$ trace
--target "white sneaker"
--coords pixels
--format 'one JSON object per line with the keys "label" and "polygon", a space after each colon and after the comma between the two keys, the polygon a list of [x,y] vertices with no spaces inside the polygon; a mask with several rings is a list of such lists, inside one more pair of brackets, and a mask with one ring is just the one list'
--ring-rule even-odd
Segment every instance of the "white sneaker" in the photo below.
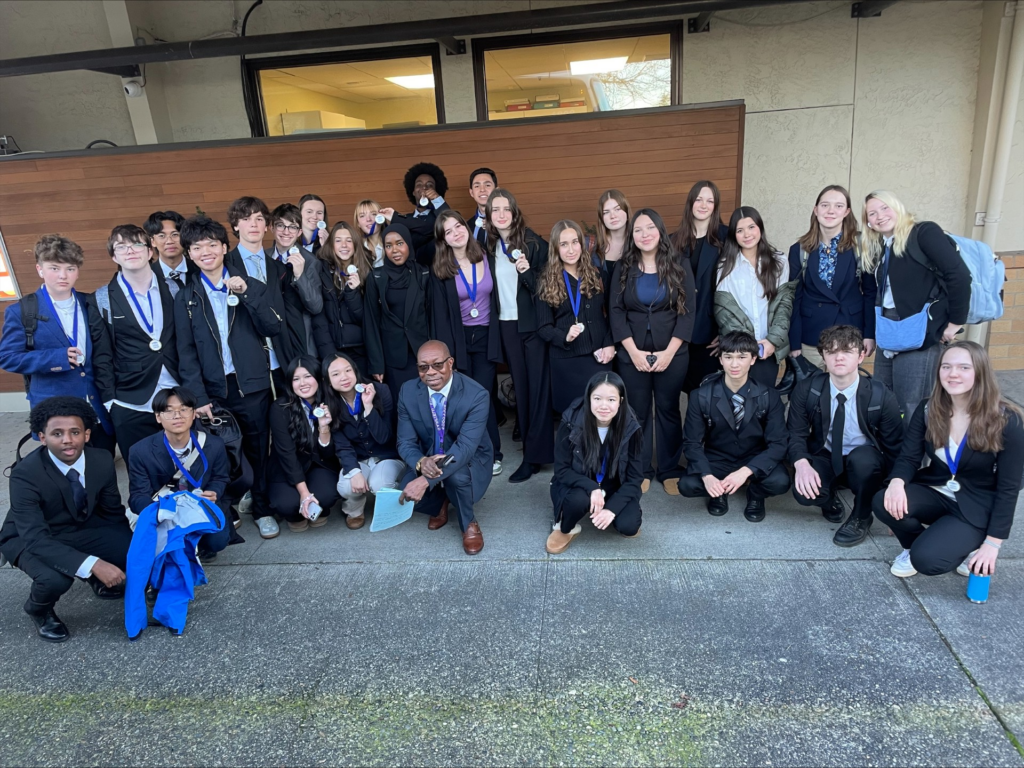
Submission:
{"label": "white sneaker", "polygon": [[909,549],[904,549],[897,557],[894,561],[890,569],[891,573],[895,576],[902,578],[906,578],[918,574],[911,562]]}
{"label": "white sneaker", "polygon": [[492,476],[496,476],[501,474],[502,470],[502,464],[500,460],[495,460],[492,465]]}
{"label": "white sneaker", "polygon": [[976,554],[978,550],[974,550],[967,556],[961,564],[957,567],[956,572],[963,577],[969,577],[970,573],[969,567],[969,563],[972,557]]}
{"label": "white sneaker", "polygon": [[280,531],[278,523],[272,516],[266,516],[254,520],[259,530],[260,536],[265,539],[275,538],[279,535]]}
{"label": "white sneaker", "polygon": [[252,498],[251,491],[247,491],[237,505],[237,507],[239,514],[244,514],[250,511],[252,503]]}

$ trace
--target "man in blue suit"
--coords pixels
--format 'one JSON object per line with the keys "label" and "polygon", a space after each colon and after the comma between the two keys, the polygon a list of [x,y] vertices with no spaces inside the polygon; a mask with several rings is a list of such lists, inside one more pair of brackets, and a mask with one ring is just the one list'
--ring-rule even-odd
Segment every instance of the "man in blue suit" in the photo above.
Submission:
{"label": "man in blue suit", "polygon": [[[493,452],[486,428],[490,405],[487,390],[468,377],[453,371],[453,359],[447,346],[440,341],[428,341],[420,347],[417,356],[419,379],[407,382],[401,388],[398,403],[397,449],[409,470],[404,479],[402,498],[416,501],[415,510],[430,515],[429,530],[437,530],[447,523],[449,502],[455,506],[463,536],[464,551],[471,556],[479,553],[485,544],[472,508],[483,496],[491,481]],[[451,458],[442,468],[439,464],[446,456]]]}
{"label": "man in blue suit", "polygon": [[[81,247],[69,239],[56,234],[42,236],[35,246],[36,271],[44,282],[39,290],[6,308],[0,351],[0,369],[29,376],[28,399],[33,407],[51,396],[73,396],[87,401],[92,407],[102,428],[91,430],[90,446],[114,452],[113,426],[103,403],[114,399],[113,365],[109,339],[100,314],[74,288],[84,259]],[[36,327],[30,338],[26,333],[23,312],[25,306],[36,314]]]}

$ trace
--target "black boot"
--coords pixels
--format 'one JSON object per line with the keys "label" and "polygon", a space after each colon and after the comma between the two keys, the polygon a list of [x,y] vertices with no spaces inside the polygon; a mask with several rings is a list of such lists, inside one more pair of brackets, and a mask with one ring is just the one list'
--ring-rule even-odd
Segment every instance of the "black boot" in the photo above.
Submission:
{"label": "black boot", "polygon": [[744,511],[744,516],[748,522],[759,522],[763,520],[765,516],[765,503],[764,499],[752,497],[748,496],[747,502]]}
{"label": "black boot", "polygon": [[517,419],[513,426],[512,437],[513,441],[520,442],[521,440],[521,434],[518,419]]}
{"label": "black boot", "polygon": [[54,643],[60,643],[65,641],[71,636],[66,626],[55,613],[53,605],[38,604],[30,600],[24,606],[25,612],[30,616],[37,627],[37,634],[44,641]]}
{"label": "black boot", "polygon": [[723,494],[718,497],[709,497],[707,503],[707,509],[709,513],[714,516],[722,516],[728,512],[729,507],[727,494]]}
{"label": "black boot", "polygon": [[524,482],[529,479],[532,475],[538,471],[538,467],[524,460],[520,466],[509,478],[509,483],[519,483]]}
{"label": "black boot", "polygon": [[834,537],[833,542],[836,546],[845,547],[853,547],[863,542],[866,538],[872,522],[872,517],[860,518],[851,517],[849,520],[839,528]]}
{"label": "black boot", "polygon": [[828,502],[822,509],[822,515],[828,521],[834,523],[842,522],[845,512],[845,508],[837,492],[833,493]]}

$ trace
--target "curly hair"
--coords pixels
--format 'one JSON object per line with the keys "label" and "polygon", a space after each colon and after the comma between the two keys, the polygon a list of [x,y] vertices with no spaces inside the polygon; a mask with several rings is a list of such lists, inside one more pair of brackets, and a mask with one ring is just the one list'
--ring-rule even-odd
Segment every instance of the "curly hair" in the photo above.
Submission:
{"label": "curly hair", "polygon": [[569,230],[575,231],[581,245],[581,254],[577,263],[578,277],[581,293],[589,299],[604,291],[602,278],[585,247],[584,235],[581,228],[576,222],[569,220],[561,220],[555,224],[551,232],[548,259],[540,278],[537,294],[539,298],[554,308],[568,300],[568,293],[562,275],[564,268],[560,255],[558,242],[563,233]]}
{"label": "curly hair", "polygon": [[448,181],[442,169],[433,163],[425,162],[420,162],[409,168],[404,177],[403,184],[409,200],[415,205],[417,201],[414,196],[414,188],[416,179],[421,175],[426,174],[434,178],[436,191],[440,196],[444,197],[448,190]]}
{"label": "curly hair", "polygon": [[46,399],[34,406],[31,410],[29,419],[31,432],[37,435],[45,432],[49,419],[59,417],[78,417],[82,422],[85,430],[91,430],[96,426],[97,420],[93,409],[88,402],[81,398],[69,396],[55,396]]}
{"label": "curly hair", "polygon": [[84,264],[84,254],[81,246],[68,238],[58,234],[48,234],[42,236],[34,247],[35,260],[38,265],[47,262],[60,263],[80,267]]}

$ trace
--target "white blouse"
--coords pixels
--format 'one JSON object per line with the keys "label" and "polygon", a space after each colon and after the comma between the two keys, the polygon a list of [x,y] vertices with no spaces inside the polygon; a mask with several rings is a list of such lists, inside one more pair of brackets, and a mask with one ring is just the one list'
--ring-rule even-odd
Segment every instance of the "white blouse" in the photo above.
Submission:
{"label": "white blouse", "polygon": [[[726,278],[720,280],[718,289],[731,293],[752,324],[756,340],[766,339],[768,330],[768,302],[765,296],[755,268],[740,252],[736,257],[736,265]],[[789,267],[788,260],[780,251],[774,255],[782,267],[778,283],[779,287],[789,281]]]}

